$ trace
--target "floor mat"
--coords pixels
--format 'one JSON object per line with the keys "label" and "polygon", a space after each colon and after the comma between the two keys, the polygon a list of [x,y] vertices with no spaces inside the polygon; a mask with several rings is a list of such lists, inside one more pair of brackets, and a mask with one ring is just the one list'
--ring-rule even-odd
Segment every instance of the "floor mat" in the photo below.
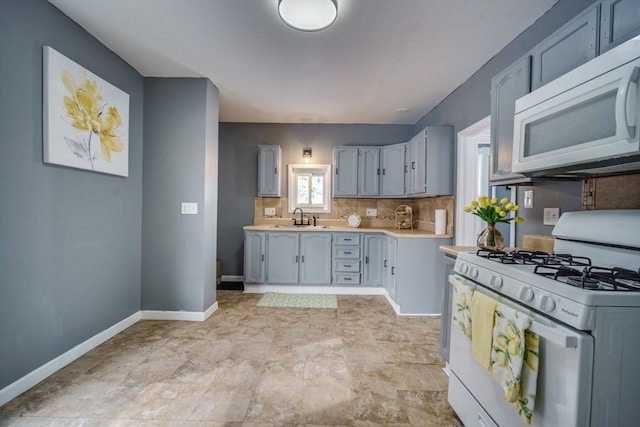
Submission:
{"label": "floor mat", "polygon": [[301,294],[271,293],[265,293],[259,301],[258,300],[257,306],[262,307],[283,307],[306,308],[314,308],[337,309],[337,297],[333,295]]}

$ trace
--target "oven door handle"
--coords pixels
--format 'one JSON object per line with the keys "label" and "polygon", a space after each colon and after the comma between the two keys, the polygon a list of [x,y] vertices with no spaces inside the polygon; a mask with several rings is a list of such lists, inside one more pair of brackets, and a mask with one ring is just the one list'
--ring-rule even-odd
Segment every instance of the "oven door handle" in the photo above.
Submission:
{"label": "oven door handle", "polygon": [[576,336],[567,335],[562,332],[551,326],[544,325],[541,323],[533,321],[528,329],[532,332],[565,348],[577,348],[578,341]]}

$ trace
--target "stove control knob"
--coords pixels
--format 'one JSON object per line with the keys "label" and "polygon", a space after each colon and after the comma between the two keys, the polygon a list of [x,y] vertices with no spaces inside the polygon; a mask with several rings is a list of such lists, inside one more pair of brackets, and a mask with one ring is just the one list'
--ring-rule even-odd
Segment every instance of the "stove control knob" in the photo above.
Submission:
{"label": "stove control knob", "polygon": [[466,274],[468,270],[468,265],[464,263],[460,263],[460,267],[459,269],[461,273]]}
{"label": "stove control knob", "polygon": [[[534,296],[534,292],[531,287],[526,286],[521,289],[519,296],[520,299],[527,302],[533,300]],[[553,303],[553,300],[550,301]]]}
{"label": "stove control knob", "polygon": [[497,276],[493,275],[490,278],[490,286],[491,286],[495,289],[499,289],[502,287],[503,281],[502,277],[501,276]]}
{"label": "stove control knob", "polygon": [[469,269],[469,276],[472,278],[476,278],[478,275],[478,270],[475,266],[471,266]]}
{"label": "stove control knob", "polygon": [[548,312],[552,312],[555,308],[555,302],[552,298],[551,296],[542,296],[541,300],[540,301],[540,308],[544,311]]}

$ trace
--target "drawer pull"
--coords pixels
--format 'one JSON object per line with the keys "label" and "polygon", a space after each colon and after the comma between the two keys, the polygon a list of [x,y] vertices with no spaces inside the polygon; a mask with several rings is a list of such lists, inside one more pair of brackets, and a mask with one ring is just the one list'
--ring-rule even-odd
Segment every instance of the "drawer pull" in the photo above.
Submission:
{"label": "drawer pull", "polygon": [[344,254],[349,254],[349,255],[353,253],[350,251],[345,251]]}
{"label": "drawer pull", "polygon": [[345,263],[344,267],[346,268],[350,268],[353,266],[351,265],[346,265]]}
{"label": "drawer pull", "polygon": [[344,280],[346,281],[350,281],[353,279],[349,277],[345,277]]}

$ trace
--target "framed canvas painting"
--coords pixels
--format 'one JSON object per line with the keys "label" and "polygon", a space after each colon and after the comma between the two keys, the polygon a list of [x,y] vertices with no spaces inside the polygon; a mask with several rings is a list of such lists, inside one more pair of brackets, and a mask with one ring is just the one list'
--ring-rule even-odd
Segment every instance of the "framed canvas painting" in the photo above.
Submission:
{"label": "framed canvas painting", "polygon": [[43,161],[47,163],[127,177],[129,161],[129,95],[48,46],[43,46]]}

